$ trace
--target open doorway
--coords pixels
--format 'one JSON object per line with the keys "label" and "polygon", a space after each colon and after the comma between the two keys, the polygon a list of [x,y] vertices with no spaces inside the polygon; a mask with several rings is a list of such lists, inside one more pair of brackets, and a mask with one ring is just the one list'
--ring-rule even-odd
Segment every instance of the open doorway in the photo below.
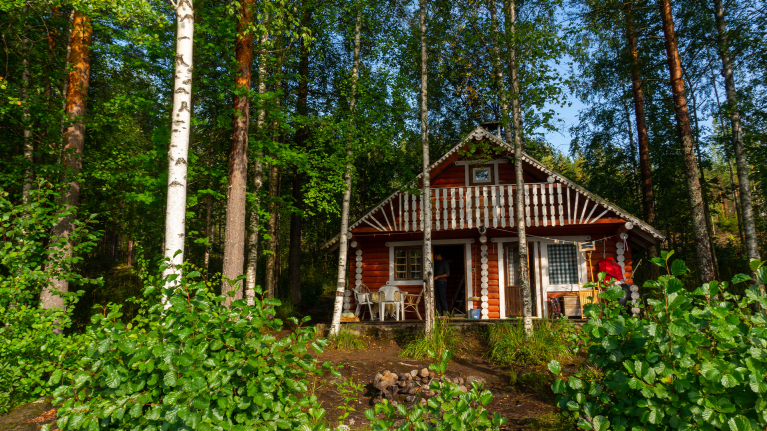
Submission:
{"label": "open doorway", "polygon": [[[505,247],[506,274],[505,299],[506,317],[521,317],[523,309],[522,294],[519,277],[519,250],[518,243],[511,243]],[[532,316],[538,316],[537,303],[538,299],[536,293],[538,263],[536,257],[536,249],[534,243],[528,242],[527,264],[532,304]]]}
{"label": "open doorway", "polygon": [[464,257],[465,248],[464,244],[458,244],[454,245],[440,245],[434,247],[434,254],[440,253],[445,261],[447,260],[450,271],[450,275],[447,279],[447,300],[448,306],[452,313],[459,317],[466,315],[466,304],[465,255]]}

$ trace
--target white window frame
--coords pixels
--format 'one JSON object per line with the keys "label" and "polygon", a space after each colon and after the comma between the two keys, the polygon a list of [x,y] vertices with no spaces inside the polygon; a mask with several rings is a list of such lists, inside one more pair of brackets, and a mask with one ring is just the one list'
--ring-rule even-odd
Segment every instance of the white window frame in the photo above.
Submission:
{"label": "white window frame", "polygon": [[[547,238],[529,238],[528,242],[533,244],[532,254],[540,252],[540,276],[536,277],[538,293],[537,308],[538,312],[535,317],[548,317],[548,301],[544,300],[549,292],[570,292],[579,290],[579,284],[571,284],[551,285],[548,273],[548,245],[556,244],[554,240],[581,242],[591,240],[590,236],[559,236]],[[499,280],[500,308],[502,319],[506,316],[505,303],[505,288],[506,280],[505,253],[499,251],[498,256]],[[581,252],[576,251],[578,262],[578,269],[579,283],[585,283],[587,279],[587,263]],[[506,247],[510,243],[518,243],[518,237],[498,237],[490,239],[492,243],[497,243],[499,247]]]}

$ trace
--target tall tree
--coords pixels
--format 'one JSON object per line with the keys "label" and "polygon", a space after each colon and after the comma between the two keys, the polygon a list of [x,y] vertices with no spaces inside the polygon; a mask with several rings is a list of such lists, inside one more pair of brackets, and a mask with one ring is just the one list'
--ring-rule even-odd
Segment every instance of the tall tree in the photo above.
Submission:
{"label": "tall tree", "polygon": [[[64,172],[64,181],[66,188],[62,199],[66,207],[77,207],[80,202],[80,183],[79,176],[82,171],[82,158],[84,150],[86,106],[90,75],[90,51],[93,31],[90,18],[76,10],[73,20],[71,38],[71,50],[67,61],[71,68],[67,80],[67,87],[65,107],[65,116],[69,122],[64,132],[63,139],[63,153],[62,157]],[[68,281],[64,279],[54,279],[51,284],[45,287],[40,294],[40,300],[42,308],[63,308],[63,299],[58,293],[68,292]],[[71,258],[73,246],[69,238],[74,228],[72,216],[62,219],[54,229],[54,235],[59,238],[66,238],[67,240],[63,250],[59,250],[65,258]]]}
{"label": "tall tree", "polygon": [[426,14],[427,0],[420,0],[420,14],[419,18],[420,38],[420,65],[421,69],[420,84],[420,109],[422,152],[422,190],[421,203],[424,221],[423,260],[424,271],[423,288],[425,304],[425,333],[430,335],[433,330],[435,315],[434,306],[434,280],[431,236],[432,226],[431,212],[430,177],[429,139],[428,124],[428,87],[428,74],[427,69],[428,63],[426,25]]}
{"label": "tall tree", "polygon": [[685,174],[691,213],[691,226],[695,241],[699,274],[702,282],[707,283],[715,278],[714,265],[710,245],[710,239],[706,225],[704,205],[698,171],[697,161],[690,122],[681,66],[671,7],[670,0],[660,0],[660,10],[672,92],[677,124],[682,146],[683,168]]}
{"label": "tall tree", "polygon": [[[523,316],[526,333],[532,335],[532,299],[527,262],[528,256],[524,215],[524,193],[523,160],[522,155],[524,150],[522,138],[523,128],[521,118],[520,94],[516,50],[516,5],[514,0],[504,0],[504,5],[506,32],[506,41],[509,60],[507,66],[509,70],[511,85],[512,118],[514,131],[514,144],[516,195],[515,199],[519,262],[519,275],[523,306]],[[510,137],[508,133],[509,128],[507,126],[507,141]]]}
{"label": "tall tree", "polygon": [[[22,102],[23,138],[23,153],[25,160],[29,165],[26,169],[22,191],[22,199],[24,203],[28,203],[33,181],[33,163],[34,143],[32,139],[29,92],[30,84],[30,70],[28,57],[24,56],[22,63],[22,89],[21,96]],[[27,33],[27,29],[22,28],[22,46],[25,53],[30,51],[30,41]],[[24,19],[26,19],[26,14],[29,8],[25,6],[23,12]]]}
{"label": "tall tree", "polygon": [[738,107],[737,96],[727,29],[725,21],[725,13],[722,0],[714,0],[714,12],[717,30],[717,38],[722,65],[722,72],[725,82],[725,91],[727,99],[726,111],[730,117],[732,140],[735,158],[739,190],[746,250],[748,259],[761,259],[758,244],[752,195],[742,129]]}
{"label": "tall tree", "polygon": [[[165,229],[164,257],[170,260],[170,264],[163,272],[163,276],[181,275],[183,262],[186,231],[186,216],[188,155],[191,124],[193,53],[194,25],[195,27],[193,0],[179,0],[173,3],[176,15],[176,43],[174,67],[174,86],[171,116],[172,122],[170,144],[168,155],[168,172]],[[167,287],[173,287],[175,283],[171,282]]]}
{"label": "tall tree", "polygon": [[[291,214],[290,223],[288,266],[288,287],[291,301],[295,304],[299,304],[301,300],[301,256],[302,246],[301,242],[302,232],[302,219],[304,215],[304,202],[303,189],[304,177],[301,167],[296,166],[292,184],[292,194],[294,210]],[[306,121],[308,113],[309,79],[309,36],[302,34],[298,73],[299,71],[296,112],[302,122]],[[300,152],[307,145],[308,129],[307,125],[301,124],[296,131],[295,139],[297,148]],[[312,3],[304,4],[304,12],[302,18],[302,27],[308,27],[312,18]]]}
{"label": "tall tree", "polygon": [[[644,220],[651,225],[655,225],[655,214],[651,165],[649,145],[649,136],[646,122],[644,98],[637,37],[633,14],[633,1],[624,4],[624,13],[626,24],[626,34],[630,64],[630,72],[639,150],[641,187]],[[650,259],[657,256],[656,246],[651,246],[648,251]]]}
{"label": "tall tree", "polygon": [[333,317],[329,335],[336,335],[340,329],[340,322],[343,306],[344,293],[346,289],[346,272],[349,234],[348,230],[352,183],[353,159],[354,119],[354,114],[356,106],[357,86],[359,71],[362,17],[362,5],[360,1],[355,22],[355,29],[350,103],[349,133],[347,144],[347,160],[344,178],[345,185],[341,213],[341,228],[339,240],[338,274],[336,295],[334,303]]}
{"label": "tall tree", "polygon": [[[229,183],[227,197],[226,222],[222,279],[222,294],[227,295],[223,305],[228,307],[233,299],[241,299],[243,294],[241,281],[232,286],[231,281],[242,275],[245,257],[245,249],[246,231],[245,226],[247,199],[247,169],[250,98],[251,70],[253,43],[251,24],[255,0],[242,0],[240,4],[236,44],[236,56],[237,68],[234,91],[231,148],[229,164]],[[226,294],[232,290],[236,290],[233,298]]]}
{"label": "tall tree", "polygon": [[[260,220],[260,194],[263,184],[262,173],[263,169],[262,158],[263,153],[260,148],[257,152],[254,171],[254,203],[250,218],[250,230],[248,240],[248,257],[246,273],[247,275],[245,297],[249,305],[253,305],[255,292],[258,256],[258,244]],[[269,33],[263,28],[259,43],[258,83],[259,105],[257,125],[260,140],[266,139],[265,127],[266,110],[264,97],[266,93],[267,56],[266,52]],[[266,27],[270,21],[269,16],[265,15],[263,21]]]}

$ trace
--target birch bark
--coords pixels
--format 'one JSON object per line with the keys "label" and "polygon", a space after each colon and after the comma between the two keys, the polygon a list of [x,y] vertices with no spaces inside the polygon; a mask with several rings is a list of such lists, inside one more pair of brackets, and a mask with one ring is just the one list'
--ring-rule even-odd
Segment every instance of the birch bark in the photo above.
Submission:
{"label": "birch bark", "polygon": [[713,261],[710,245],[710,239],[706,226],[705,213],[693,140],[681,67],[671,8],[670,0],[660,0],[660,12],[662,23],[672,91],[675,108],[677,123],[682,143],[682,154],[689,198],[689,203],[691,211],[691,223],[696,246],[697,261],[701,282],[706,283],[712,281],[715,277]]}
{"label": "birch bark", "polygon": [[426,0],[419,0],[420,12],[419,22],[420,28],[421,80],[420,103],[421,134],[423,151],[422,194],[421,204],[423,208],[422,212],[424,221],[423,260],[423,289],[425,305],[425,334],[430,335],[434,328],[435,310],[434,295],[433,262],[431,237],[432,229],[430,183],[430,168],[428,122],[428,109],[427,98],[428,94],[427,53],[426,28]]}
{"label": "birch bark", "polygon": [[[250,230],[248,240],[248,258],[246,272],[246,281],[245,298],[248,305],[254,305],[258,255],[258,246],[260,217],[259,213],[260,205],[260,194],[263,184],[263,167],[261,157],[262,153],[259,148],[254,170],[254,198],[255,204],[250,216]],[[257,128],[261,139],[265,138],[265,129],[264,125],[266,113],[265,102],[262,97],[266,94],[266,68],[267,58],[265,50],[269,34],[266,28],[270,21],[268,15],[264,17],[265,27],[260,37],[259,44],[260,50],[258,68],[258,82],[259,108],[257,120]]]}
{"label": "birch bark", "polygon": [[758,246],[752,198],[747,159],[745,151],[739,110],[737,104],[737,96],[731,56],[722,0],[714,0],[714,11],[717,29],[717,37],[719,48],[719,52],[722,62],[722,72],[725,82],[725,89],[727,100],[726,110],[730,117],[733,144],[740,195],[740,201],[742,212],[743,227],[747,256],[749,260],[754,259],[761,260],[760,253]]}
{"label": "birch bark", "polygon": [[[62,158],[66,191],[62,199],[66,207],[78,206],[80,198],[80,185],[78,177],[82,170],[82,157],[84,149],[84,141],[86,109],[86,99],[89,85],[90,65],[90,48],[92,44],[92,28],[90,18],[78,12],[74,12],[70,44],[71,48],[67,63],[72,67],[68,75],[65,108],[65,115],[68,121],[68,125],[63,134],[63,153]],[[61,279],[53,279],[51,284],[43,288],[40,295],[41,308],[64,308],[63,299],[58,293],[68,292],[68,281]],[[65,260],[72,257],[72,246],[69,237],[74,228],[71,217],[66,217],[60,221],[54,229],[54,237],[67,239],[63,249],[58,250]]]}
{"label": "birch bark", "polygon": [[[242,281],[232,285],[231,281],[242,275],[245,258],[245,249],[246,231],[245,226],[247,195],[247,168],[250,95],[252,52],[253,48],[252,33],[249,27],[252,20],[252,11],[256,0],[242,0],[240,9],[235,53],[238,66],[233,99],[234,110],[232,122],[233,127],[229,165],[229,183],[227,201],[224,256],[221,293],[225,296],[224,305],[228,308],[233,300],[243,299]],[[236,291],[232,298],[227,294],[232,290]]]}
{"label": "birch bark", "polygon": [[[32,140],[31,119],[29,108],[30,102],[29,96],[30,78],[29,62],[26,56],[22,59],[22,86],[21,90],[22,108],[22,117],[24,126],[23,133],[23,156],[27,161],[28,165],[25,171],[24,181],[22,189],[22,201],[24,204],[28,203],[34,178],[33,163],[34,144]],[[24,52],[28,52],[30,48],[30,41],[26,33],[27,29],[22,29],[22,44]],[[28,9],[25,5],[23,12],[25,16]]]}
{"label": "birch bark", "polygon": [[[192,0],[179,0],[174,6],[176,12],[177,34],[175,57],[174,90],[173,94],[171,135],[168,156],[168,188],[166,206],[165,237],[164,256],[170,260],[169,265],[163,272],[163,276],[181,275],[184,256],[185,234],[185,215],[187,195],[187,164],[191,122],[191,105],[193,58],[194,14]],[[165,288],[173,288],[176,282],[169,282]]]}
{"label": "birch bark", "polygon": [[339,253],[337,287],[331,326],[329,335],[336,335],[340,329],[340,321],[343,305],[344,293],[346,289],[346,272],[349,234],[348,230],[352,181],[353,160],[354,116],[356,105],[357,81],[358,83],[361,33],[362,7],[359,6],[355,23],[355,33],[353,59],[350,106],[349,135],[347,146],[347,164],[344,176],[345,186],[342,205],[341,224],[341,230],[339,240]]}
{"label": "birch bark", "polygon": [[525,330],[528,336],[532,335],[532,301],[531,288],[529,280],[528,255],[524,214],[524,202],[523,151],[521,110],[519,98],[519,85],[516,52],[516,6],[514,0],[504,0],[504,6],[506,29],[506,41],[509,58],[508,66],[510,70],[512,115],[514,132],[514,153],[516,192],[515,203],[517,232],[518,236],[519,264],[519,273],[523,310],[523,319]]}

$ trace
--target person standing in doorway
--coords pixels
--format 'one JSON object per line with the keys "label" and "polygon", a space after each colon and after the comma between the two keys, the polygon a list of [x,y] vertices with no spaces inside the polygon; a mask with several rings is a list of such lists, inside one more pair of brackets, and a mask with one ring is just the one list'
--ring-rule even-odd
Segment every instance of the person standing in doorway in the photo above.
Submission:
{"label": "person standing in doorway", "polygon": [[442,255],[439,252],[435,254],[435,262],[436,260],[434,276],[436,303],[436,307],[439,315],[443,316],[449,313],[447,301],[447,279],[450,275],[449,262],[443,259]]}

